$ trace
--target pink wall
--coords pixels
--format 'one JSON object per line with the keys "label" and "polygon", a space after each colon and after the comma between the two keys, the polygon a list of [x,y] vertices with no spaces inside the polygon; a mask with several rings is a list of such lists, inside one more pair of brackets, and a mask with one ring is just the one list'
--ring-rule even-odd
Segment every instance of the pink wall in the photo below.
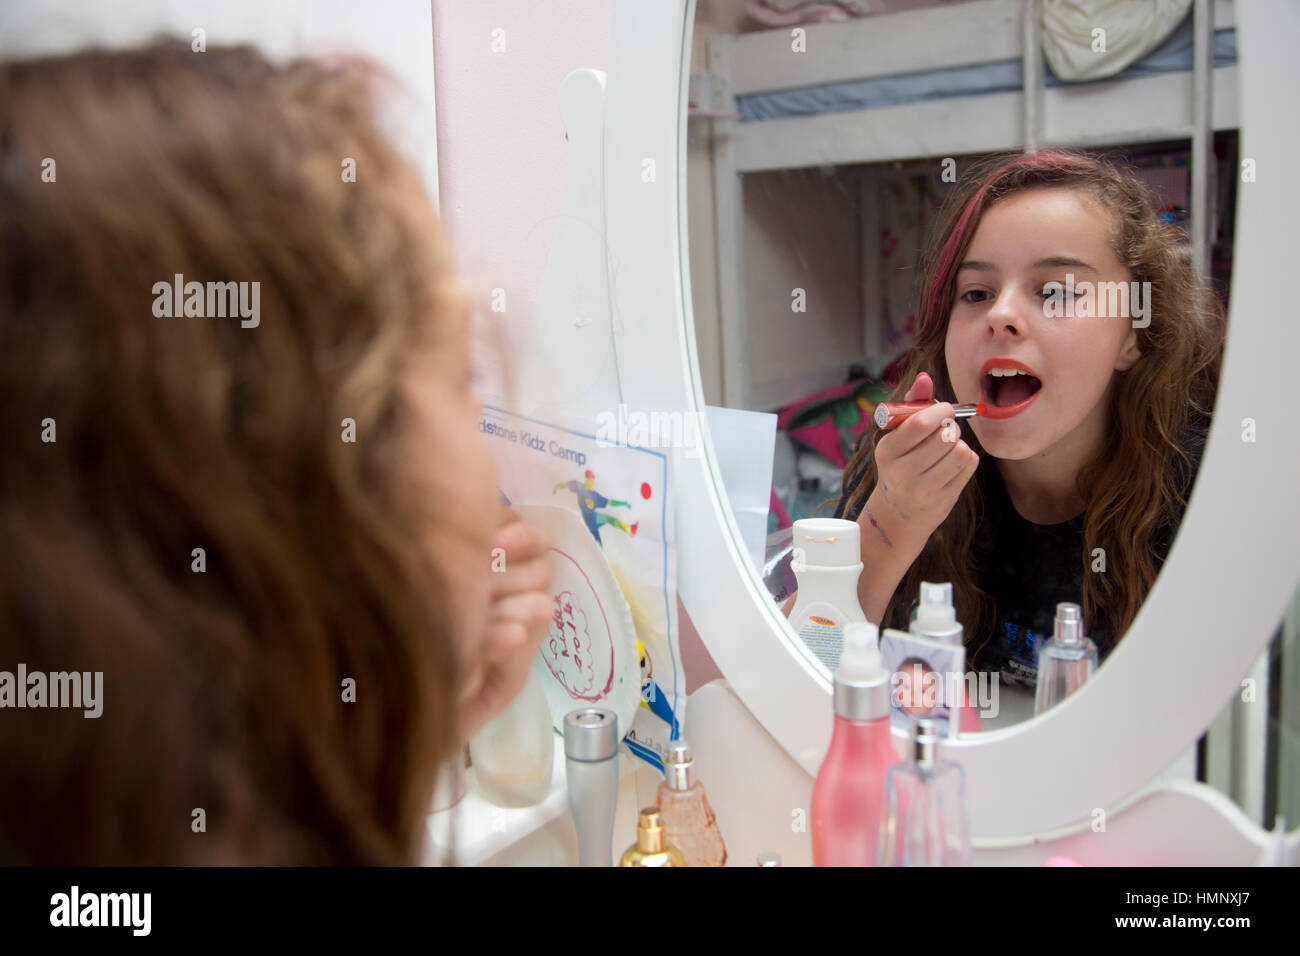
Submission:
{"label": "pink wall", "polygon": [[[584,67],[605,70],[612,0],[432,0],[441,215],[464,273],[485,298],[494,286],[508,290],[509,320],[518,335],[531,316],[561,204],[567,163],[566,145],[557,102],[559,85],[571,70]],[[680,645],[689,691],[720,675],[679,603]],[[493,30],[504,29],[505,52],[493,52]]]}
{"label": "pink wall", "polygon": [[[555,220],[559,213],[567,165],[566,148],[557,99],[559,86],[568,72],[581,67],[605,70],[611,0],[432,0],[440,192],[443,221],[468,279],[487,295],[494,286],[506,289],[511,323],[528,321],[545,266]],[[505,52],[493,51],[493,30],[504,30]]]}

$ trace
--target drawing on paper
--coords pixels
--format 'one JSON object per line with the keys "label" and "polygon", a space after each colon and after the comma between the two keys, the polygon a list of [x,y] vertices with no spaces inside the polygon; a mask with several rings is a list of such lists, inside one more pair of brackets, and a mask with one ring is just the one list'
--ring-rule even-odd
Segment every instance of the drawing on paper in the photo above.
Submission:
{"label": "drawing on paper", "polygon": [[[580,516],[597,543],[603,545],[599,529],[603,526],[610,526],[625,532],[631,537],[636,537],[639,521],[630,525],[611,514],[603,513],[603,509],[617,507],[632,508],[628,501],[611,499],[595,490],[595,474],[590,470],[585,470],[583,482],[574,480],[557,483],[553,488],[553,494],[565,488],[577,496]],[[648,498],[648,485],[642,484],[642,496]]]}
{"label": "drawing on paper", "polygon": [[613,639],[605,613],[587,575],[570,555],[552,546],[551,551],[568,560],[587,587],[565,587],[553,596],[553,614],[546,639],[541,649],[543,658],[553,675],[570,696],[581,700],[598,701],[608,695],[612,687],[614,674],[614,654]]}

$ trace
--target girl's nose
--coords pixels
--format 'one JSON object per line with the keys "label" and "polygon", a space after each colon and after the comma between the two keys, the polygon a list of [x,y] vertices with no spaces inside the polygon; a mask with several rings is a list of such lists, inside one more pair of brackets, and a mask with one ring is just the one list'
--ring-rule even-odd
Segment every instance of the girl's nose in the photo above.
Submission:
{"label": "girl's nose", "polygon": [[1025,331],[1027,324],[1026,306],[1014,288],[1007,287],[1000,291],[986,314],[990,332],[995,336],[1004,333],[1019,335]]}

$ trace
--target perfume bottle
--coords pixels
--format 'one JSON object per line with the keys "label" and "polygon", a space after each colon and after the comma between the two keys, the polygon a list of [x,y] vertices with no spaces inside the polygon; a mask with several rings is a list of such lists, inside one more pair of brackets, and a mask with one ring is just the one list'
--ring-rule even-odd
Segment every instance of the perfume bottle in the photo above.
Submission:
{"label": "perfume bottle", "polygon": [[725,865],[727,854],[714,814],[701,783],[695,779],[692,753],[686,742],[680,739],[670,746],[669,755],[664,768],[665,778],[658,786],[656,802],[662,817],[668,841],[680,851],[687,866],[721,867]]}
{"label": "perfume bottle", "polygon": [[[939,583],[921,582],[918,609],[909,626],[910,633],[928,637],[959,647],[964,643],[962,625],[956,621],[952,584],[948,582]],[[981,728],[978,712],[970,702],[964,681],[960,691],[960,705],[955,701],[951,702],[952,710],[956,711],[957,727],[950,727],[949,736],[957,735],[952,731],[960,730],[961,734],[979,732]],[[960,659],[964,669],[964,650]],[[953,676],[964,677],[964,672]]]}
{"label": "perfume bottle", "polygon": [[657,807],[649,807],[640,810],[637,829],[637,842],[626,850],[619,863],[619,867],[685,867],[686,863],[678,850],[668,843],[664,831],[661,815]]}
{"label": "perfume bottle", "polygon": [[1084,635],[1081,606],[1071,603],[1058,603],[1056,611],[1053,636],[1040,647],[1038,658],[1038,671],[1035,698],[1035,714],[1042,713],[1079,689],[1091,676],[1098,666],[1098,651],[1095,643]]}
{"label": "perfume bottle", "polygon": [[877,856],[876,843],[883,814],[883,783],[887,770],[899,760],[892,739],[890,711],[890,674],[884,669],[878,645],[878,629],[871,623],[850,623],[845,630],[839,669],[835,672],[833,686],[833,730],[830,745],[815,778],[811,795],[810,830],[814,866],[873,866]]}
{"label": "perfume bottle", "polygon": [[569,806],[575,823],[581,866],[612,866],[613,831],[619,786],[618,759],[619,736],[617,715],[612,711],[595,708],[582,708],[565,715],[564,735]]}
{"label": "perfume bottle", "polygon": [[518,695],[503,712],[482,728],[469,742],[471,761],[481,794],[487,801],[500,807],[517,808],[532,806],[542,801],[549,792],[554,761],[554,733],[546,698],[535,668],[530,668],[526,683]]}
{"label": "perfume bottle", "polygon": [[965,801],[964,770],[959,764],[941,758],[939,751],[941,738],[938,722],[931,718],[923,717],[916,720],[909,759],[894,766],[885,775],[885,813],[879,835],[879,864],[883,866],[970,866],[970,833]]}

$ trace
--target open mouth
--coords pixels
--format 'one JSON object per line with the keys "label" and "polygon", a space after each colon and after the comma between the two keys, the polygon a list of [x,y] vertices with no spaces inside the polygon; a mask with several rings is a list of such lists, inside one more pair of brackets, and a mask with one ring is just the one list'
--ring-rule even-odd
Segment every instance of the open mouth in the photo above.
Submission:
{"label": "open mouth", "polygon": [[1024,410],[1043,387],[1043,383],[1030,369],[1015,361],[994,359],[985,363],[980,378],[981,400],[988,406],[987,417],[1004,418]]}
{"label": "open mouth", "polygon": [[1020,403],[1039,391],[1043,385],[1040,379],[1023,372],[1018,372],[1002,375],[992,372],[981,376],[982,393],[988,398],[988,403],[998,407],[1009,407]]}

